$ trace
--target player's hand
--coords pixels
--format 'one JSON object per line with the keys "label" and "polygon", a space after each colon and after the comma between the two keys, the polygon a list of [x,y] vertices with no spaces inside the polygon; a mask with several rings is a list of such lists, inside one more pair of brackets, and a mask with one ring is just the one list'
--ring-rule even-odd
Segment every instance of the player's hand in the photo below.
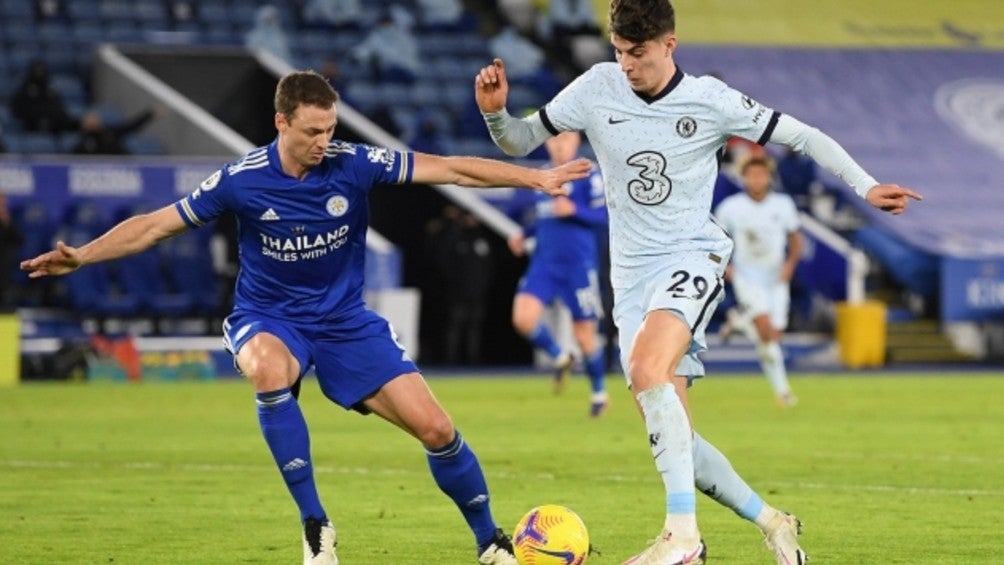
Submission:
{"label": "player's hand", "polygon": [[55,276],[67,274],[75,270],[81,266],[82,262],[80,258],[78,249],[67,245],[63,241],[58,241],[56,249],[20,263],[20,269],[28,272],[29,278],[37,278],[45,276]]}
{"label": "player's hand", "polygon": [[542,181],[537,188],[542,191],[553,196],[567,196],[570,192],[566,184],[571,181],[586,177],[592,169],[593,165],[588,159],[580,158],[557,167],[540,171],[543,176]]}
{"label": "player's hand", "polygon": [[514,256],[521,257],[525,254],[525,238],[521,233],[512,236],[507,239],[507,245]]}
{"label": "player's hand", "polygon": [[905,210],[911,198],[917,201],[922,201],[922,196],[910,189],[894,184],[880,184],[871,188],[866,195],[866,200],[872,205],[884,211],[890,212],[894,215],[899,215]]}
{"label": "player's hand", "polygon": [[482,68],[475,79],[475,100],[482,113],[497,112],[505,108],[508,91],[508,82],[506,76],[504,62],[500,59],[495,57],[493,64]]}
{"label": "player's hand", "polygon": [[554,216],[559,218],[568,217],[574,215],[576,210],[576,205],[571,199],[565,196],[557,196],[552,203]]}

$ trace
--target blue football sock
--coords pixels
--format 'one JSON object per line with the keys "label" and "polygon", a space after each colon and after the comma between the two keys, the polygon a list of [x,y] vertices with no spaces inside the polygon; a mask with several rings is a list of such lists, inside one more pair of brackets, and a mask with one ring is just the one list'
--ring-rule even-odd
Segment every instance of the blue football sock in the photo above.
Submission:
{"label": "blue football sock", "polygon": [[454,501],[473,532],[479,547],[491,541],[497,527],[490,512],[488,488],[480,465],[475,455],[463,439],[458,430],[454,438],[448,445],[434,450],[427,450],[427,457],[432,474],[439,488]]}
{"label": "blue football sock", "polygon": [[536,348],[545,351],[553,358],[557,358],[561,353],[561,349],[555,341],[552,336],[546,325],[542,323],[538,323],[536,327],[531,332],[527,337],[531,344]]}
{"label": "blue football sock", "polygon": [[592,392],[599,393],[605,391],[605,371],[606,363],[604,350],[599,347],[585,359],[585,367],[590,380]]}
{"label": "blue football sock", "polygon": [[306,423],[298,403],[288,387],[278,390],[256,394],[260,427],[285,482],[300,511],[301,521],[311,517],[323,520],[326,514],[320,502],[315,483],[310,455],[309,435]]}

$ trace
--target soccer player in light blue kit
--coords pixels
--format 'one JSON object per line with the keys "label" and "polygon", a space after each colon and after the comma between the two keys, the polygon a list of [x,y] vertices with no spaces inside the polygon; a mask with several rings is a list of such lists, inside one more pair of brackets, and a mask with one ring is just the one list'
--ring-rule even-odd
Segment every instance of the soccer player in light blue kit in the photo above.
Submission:
{"label": "soccer player in light blue kit", "polygon": [[789,195],[770,191],[774,168],[773,160],[764,155],[752,155],[738,163],[745,191],[725,198],[715,210],[715,217],[732,236],[735,246],[732,261],[726,273],[727,278],[731,280],[741,311],[729,310],[721,333],[726,336],[733,330],[741,331],[756,344],[761,367],[772,387],[778,405],[789,407],[798,403],[788,380],[784,357],[780,343],[782,332],[787,326],[790,301],[790,283],[801,255],[802,244],[797,207]]}
{"label": "soccer player in light blue kit", "polygon": [[213,174],[186,198],[149,214],[133,216],[86,245],[75,249],[58,241],[56,249],[20,264],[31,276],[62,275],[89,264],[138,253],[167,238],[198,227],[226,213],[236,214],[239,224],[240,273],[236,285],[234,310],[224,324],[224,341],[239,370],[254,384],[260,427],[283,478],[301,513],[305,565],[337,565],[335,532],[316,490],[307,426],[297,400],[301,378],[313,365],[323,394],[343,408],[376,414],[414,436],[425,448],[431,472],[439,487],[455,502],[476,537],[479,564],[517,565],[509,538],[495,525],[489,506],[489,493],[479,462],[432,393],[410,357],[397,342],[387,321],[366,307],[362,298],[369,190],[377,184],[457,184],[467,186],[526,186],[557,195],[565,194],[564,183],[587,176],[591,163],[581,159],[555,169],[531,169],[485,159],[403,152],[333,140],[338,95],[319,74],[294,71],[281,79],[276,89],[274,122],[279,134],[273,143],[252,151]]}
{"label": "soccer player in light blue kit", "polygon": [[[589,177],[572,182],[568,196],[551,197],[540,193],[535,195],[535,222],[507,241],[514,255],[521,256],[526,253],[526,242],[531,236],[535,242],[527,271],[519,283],[513,306],[513,325],[536,348],[549,354],[554,361],[556,370],[555,393],[561,393],[565,386],[576,360],[571,352],[562,350],[541,318],[544,308],[558,297],[569,309],[573,322],[573,334],[584,359],[584,364],[591,384],[590,416],[599,417],[609,405],[609,396],[605,388],[606,356],[597,339],[598,319],[603,314],[598,275],[598,249],[595,228],[607,223],[602,177],[595,169]],[[552,166],[559,166],[576,158],[581,144],[581,134],[577,132],[565,132],[545,142]]]}
{"label": "soccer player in light blue kit", "polygon": [[736,473],[726,458],[692,429],[687,400],[687,385],[705,371],[696,354],[705,349],[705,326],[722,297],[723,277],[733,246],[729,235],[711,219],[710,209],[717,168],[717,152],[732,135],[763,144],[771,140],[800,150],[846,181],[872,205],[897,215],[917,193],[896,185],[877,183],[832,138],[792,117],[774,111],[712,77],[687,76],[673,61],[676,44],[674,11],[668,0],[611,0],[609,29],[617,63],[599,63],[582,74],[537,113],[519,120],[504,111],[508,87],[502,60],[482,69],[475,79],[475,96],[496,144],[510,155],[525,155],[548,137],[564,131],[583,131],[588,136],[604,176],[610,222],[611,280],[614,291],[614,320],[618,328],[623,368],[645,422],[650,447],[665,488],[666,517],[661,535],[649,548],[627,561],[634,565],[666,565],[703,563],[706,552],[696,521],[695,486],[759,527],[779,564],[802,564],[807,557],[796,539],[800,524],[795,518],[766,504]]}

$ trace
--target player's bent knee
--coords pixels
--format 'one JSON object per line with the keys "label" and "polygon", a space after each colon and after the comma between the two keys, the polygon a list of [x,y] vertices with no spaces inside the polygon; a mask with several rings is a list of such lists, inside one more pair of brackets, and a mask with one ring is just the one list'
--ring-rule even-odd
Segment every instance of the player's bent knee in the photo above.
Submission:
{"label": "player's bent knee", "polygon": [[443,415],[438,416],[426,423],[421,430],[415,431],[418,438],[425,448],[432,450],[444,447],[454,440],[456,432],[452,422],[444,413]]}
{"label": "player's bent knee", "polygon": [[668,370],[654,359],[639,359],[629,358],[628,373],[630,377],[632,391],[636,394],[662,384],[670,382],[670,376],[673,372]]}
{"label": "player's bent knee", "polygon": [[517,311],[513,313],[512,321],[514,329],[520,334],[525,336],[530,334],[534,329],[536,327],[537,321],[532,314]]}

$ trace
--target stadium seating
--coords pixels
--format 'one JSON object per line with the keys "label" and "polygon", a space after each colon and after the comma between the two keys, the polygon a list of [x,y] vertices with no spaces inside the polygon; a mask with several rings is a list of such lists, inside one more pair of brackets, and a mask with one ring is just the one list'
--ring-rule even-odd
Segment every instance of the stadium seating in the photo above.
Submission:
{"label": "stadium seating", "polygon": [[[1004,191],[999,189],[1004,170],[999,147],[989,141],[1001,118],[989,113],[971,128],[987,138],[982,141],[965,132],[965,124],[977,118],[981,108],[985,111],[1004,104],[1004,82],[985,79],[1004,67],[1004,53],[993,51],[925,50],[811,49],[701,46],[683,45],[676,56],[682,68],[692,74],[715,73],[735,87],[781,111],[818,127],[840,142],[877,179],[915,188],[924,195],[924,202],[911,207],[909,213],[896,217],[878,213],[853,194],[847,201],[858,206],[870,221],[888,233],[882,238],[865,235],[860,242],[885,251],[876,257],[902,257],[903,249],[888,254],[890,240],[913,250],[914,258],[904,264],[891,260],[881,261],[905,281],[910,279],[907,287],[928,295],[938,286],[937,271],[928,265],[927,256],[963,255],[973,257],[1004,254],[1004,225],[998,218],[1004,206]],[[965,103],[951,104],[951,96],[962,96],[970,86],[986,85]],[[832,176],[823,176],[826,183],[845,191],[850,190]]]}

